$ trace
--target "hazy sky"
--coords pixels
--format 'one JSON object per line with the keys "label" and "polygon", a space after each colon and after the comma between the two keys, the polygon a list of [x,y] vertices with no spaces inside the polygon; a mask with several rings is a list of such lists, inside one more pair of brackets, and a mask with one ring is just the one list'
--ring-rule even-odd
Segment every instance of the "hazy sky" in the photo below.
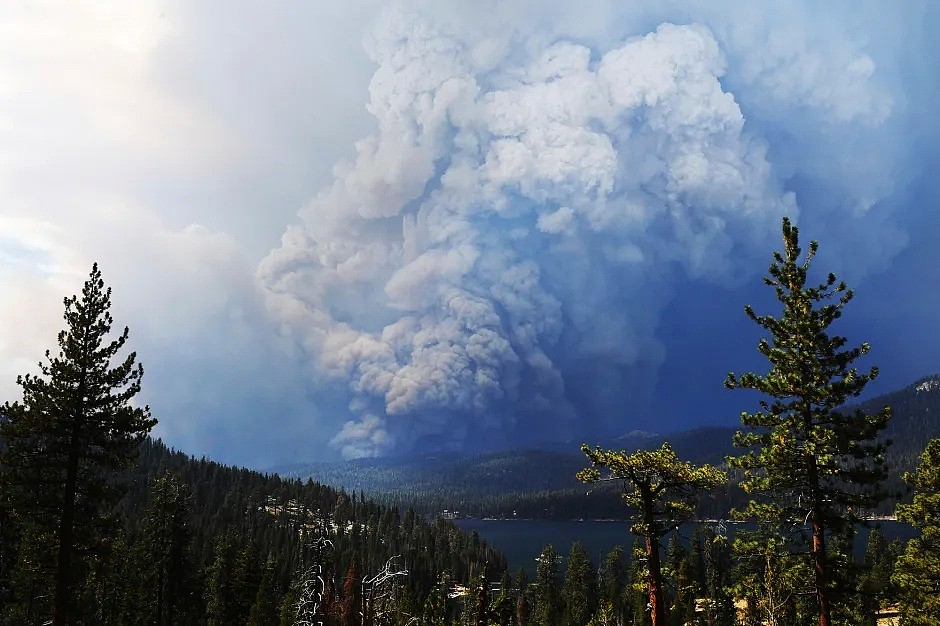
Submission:
{"label": "hazy sky", "polygon": [[154,433],[188,453],[262,467],[289,461],[406,453],[415,449],[503,447],[554,439],[579,441],[639,429],[663,432],[700,424],[732,424],[757,398],[721,387],[726,372],[764,368],[754,348],[761,335],[743,316],[744,303],[773,313],[772,294],[760,285],[785,214],[821,243],[818,272],[837,271],[857,293],[837,331],[873,345],[869,361],[883,370],[874,391],[888,391],[940,369],[940,220],[937,187],[940,11],[928,2],[729,3],[693,2],[180,2],[5,3],[0,15],[0,398],[17,399],[16,374],[31,372],[61,326],[61,298],[77,291],[95,260],[113,288],[115,321],[131,326],[131,343],[146,368],[143,397],[160,421]]}

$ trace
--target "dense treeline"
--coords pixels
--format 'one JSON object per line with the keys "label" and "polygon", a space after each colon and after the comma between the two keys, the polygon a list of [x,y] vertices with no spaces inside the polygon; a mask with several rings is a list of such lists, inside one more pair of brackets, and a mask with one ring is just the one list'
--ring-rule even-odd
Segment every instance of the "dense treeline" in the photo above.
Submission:
{"label": "dense treeline", "polygon": [[[99,624],[207,623],[214,624],[295,624],[305,572],[317,565],[322,566],[319,609],[327,623],[356,624],[362,609],[361,580],[381,572],[389,558],[400,556],[394,564],[408,573],[395,578],[387,591],[395,595],[395,611],[403,616],[420,615],[436,587],[464,584],[475,576],[497,581],[506,567],[505,558],[474,534],[465,534],[448,521],[426,522],[411,511],[400,513],[357,494],[348,494],[310,481],[286,480],[169,451],[161,442],[145,440],[137,465],[125,475],[129,490],[114,512],[120,528],[87,557],[87,576],[78,591],[80,623]],[[2,527],[4,534],[0,590],[4,624],[40,624],[48,618],[47,580],[39,570],[30,570],[35,551],[43,549],[22,535],[7,516]],[[332,546],[318,551],[317,541],[328,538]]]}
{"label": "dense treeline", "polygon": [[[513,517],[556,519],[590,518],[595,519],[624,518],[625,512],[615,488],[596,488],[591,495],[574,477],[583,466],[585,457],[571,452],[577,445],[567,444],[563,451],[534,449],[473,454],[427,455],[390,459],[361,459],[340,463],[325,463],[278,468],[280,473],[301,478],[312,476],[326,484],[364,491],[381,502],[405,508],[412,507],[423,514],[438,515],[444,510],[457,510],[469,517]],[[669,436],[669,442],[679,455],[694,462],[719,463],[731,450],[731,428],[702,428]],[[656,449],[667,439],[663,436],[644,433],[600,443],[604,445],[635,449]],[[731,502],[744,502],[724,498],[720,489],[714,497],[702,501],[702,516],[714,517]]]}
{"label": "dense treeline", "polygon": [[[402,492],[379,494],[373,496],[379,501],[396,507],[413,507],[427,515],[439,514],[444,510],[457,510],[461,517],[475,518],[520,519],[554,519],[561,520],[584,519],[626,519],[628,514],[623,505],[617,485],[608,484],[589,487],[582,486],[558,490],[531,492],[517,492],[485,496],[475,498],[466,496],[462,491],[446,491],[436,494]],[[727,519],[730,508],[746,503],[746,495],[735,483],[729,482],[702,496],[697,503],[696,519]]]}

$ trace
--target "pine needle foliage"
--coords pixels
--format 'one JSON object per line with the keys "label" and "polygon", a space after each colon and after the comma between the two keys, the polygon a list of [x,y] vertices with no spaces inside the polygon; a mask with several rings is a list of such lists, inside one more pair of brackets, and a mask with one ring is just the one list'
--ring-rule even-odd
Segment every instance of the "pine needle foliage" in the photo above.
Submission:
{"label": "pine needle foliage", "polygon": [[139,444],[157,420],[151,419],[148,408],[135,407],[130,403],[140,390],[143,371],[134,352],[113,363],[128,339],[128,329],[111,339],[110,288],[106,288],[95,263],[80,295],[64,299],[66,328],[58,334],[58,355],[47,350],[38,375],[27,374],[16,379],[23,392],[22,401],[4,404],[0,410],[0,438],[5,446],[0,457],[0,480],[19,523],[46,537],[55,548],[55,586],[52,615],[54,625],[76,621],[71,602],[79,586],[78,569],[83,554],[93,550],[95,542],[104,536],[109,514],[123,490],[113,477],[135,460]]}
{"label": "pine needle foliage", "polygon": [[741,516],[782,525],[790,529],[808,526],[812,529],[812,556],[821,626],[828,626],[832,574],[826,552],[826,534],[849,531],[862,517],[886,497],[881,483],[886,477],[885,442],[878,438],[891,416],[889,407],[871,415],[860,409],[842,409],[847,400],[858,396],[879,373],[875,366],[863,373],[852,364],[870,351],[869,343],[847,348],[847,338],[829,334],[830,326],[841,317],[844,307],[853,299],[853,292],[831,272],[818,286],[808,283],[810,266],[819,246],[814,240],[803,258],[797,228],[785,217],[782,223],[784,250],[775,252],[765,284],[773,288],[783,312],[778,316],[757,314],[750,305],[744,308],[747,316],[771,335],[759,341],[758,350],[771,364],[767,374],[727,375],[726,387],[756,390],[764,395],[758,411],[741,413],[741,421],[746,430],[736,433],[733,445],[749,449],[743,455],[728,459],[730,465],[744,471],[743,489],[760,499],[752,500]]}
{"label": "pine needle foliage", "polygon": [[637,536],[652,535],[658,539],[671,531],[694,514],[696,505],[701,494],[726,482],[726,476],[722,471],[709,465],[698,466],[680,459],[667,442],[658,449],[637,451],[631,454],[624,451],[605,450],[599,447],[592,449],[585,444],[581,448],[593,465],[577,473],[578,479],[586,483],[617,481],[624,483],[620,498],[636,514],[630,531]]}
{"label": "pine needle foliage", "polygon": [[626,505],[635,512],[631,533],[645,538],[648,588],[653,626],[664,626],[666,619],[659,549],[661,538],[694,515],[697,501],[702,494],[726,482],[726,475],[720,469],[707,465],[697,466],[679,459],[667,442],[659,450],[642,450],[629,454],[625,451],[605,450],[599,447],[592,449],[586,444],[581,448],[593,465],[578,472],[577,476],[582,482],[593,483],[608,481],[620,481],[623,485],[621,496]]}

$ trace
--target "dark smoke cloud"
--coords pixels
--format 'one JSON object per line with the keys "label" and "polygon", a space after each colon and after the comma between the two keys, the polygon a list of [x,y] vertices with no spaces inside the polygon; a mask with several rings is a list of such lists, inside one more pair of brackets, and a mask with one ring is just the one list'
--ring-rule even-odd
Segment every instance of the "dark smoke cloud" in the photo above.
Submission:
{"label": "dark smoke cloud", "polygon": [[[331,440],[346,458],[402,452],[418,447],[471,448],[623,428],[624,407],[646,396],[665,352],[655,333],[662,311],[683,281],[708,281],[731,287],[754,274],[774,241],[781,215],[801,216],[792,180],[822,179],[844,196],[830,218],[864,217],[896,182],[877,155],[842,164],[827,159],[865,141],[877,144],[889,128],[894,101],[864,43],[848,34],[830,41],[802,29],[813,15],[735,26],[713,11],[638,31],[625,21],[620,39],[594,43],[559,32],[556,24],[514,31],[479,21],[461,30],[450,20],[413,6],[384,12],[366,46],[377,67],[368,92],[377,130],[356,143],[356,159],[337,165],[333,184],[319,193],[259,269],[275,313],[287,322],[311,360],[316,383],[346,390],[349,416]],[[882,264],[904,244],[899,232],[884,239],[868,263]],[[867,223],[854,238],[871,235]]]}

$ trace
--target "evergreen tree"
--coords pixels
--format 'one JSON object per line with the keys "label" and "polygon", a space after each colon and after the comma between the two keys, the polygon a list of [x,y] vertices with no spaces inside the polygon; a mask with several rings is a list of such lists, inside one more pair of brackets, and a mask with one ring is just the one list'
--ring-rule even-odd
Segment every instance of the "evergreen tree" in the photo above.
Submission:
{"label": "evergreen tree", "polygon": [[671,580],[673,588],[673,595],[670,613],[674,623],[684,624],[691,620],[694,615],[695,603],[695,587],[689,561],[689,554],[683,544],[678,532],[674,531],[670,537],[666,550],[665,567],[666,576]]}
{"label": "evergreen tree", "polygon": [[232,573],[231,586],[236,608],[235,613],[238,617],[238,622],[243,623],[247,620],[252,606],[256,597],[261,580],[262,572],[262,567],[255,548],[251,543],[246,543],[239,550]]}
{"label": "evergreen tree", "polygon": [[624,561],[625,552],[623,546],[617,545],[606,555],[599,569],[598,579],[599,583],[599,595],[601,600],[615,602],[621,598],[626,578],[626,567]]}
{"label": "evergreen tree", "polygon": [[728,462],[746,471],[743,486],[748,493],[764,496],[763,501],[752,500],[742,515],[796,528],[808,521],[812,530],[810,549],[819,626],[831,626],[833,572],[826,546],[827,535],[853,526],[864,512],[874,507],[886,497],[880,486],[886,475],[884,458],[885,446],[877,438],[891,416],[888,407],[873,416],[861,410],[839,411],[848,398],[859,396],[866,385],[878,375],[877,367],[861,374],[851,365],[869,351],[868,343],[845,349],[846,338],[827,334],[831,324],[837,320],[854,294],[831,273],[818,286],[807,286],[808,270],[819,245],[814,240],[802,261],[797,229],[785,217],[782,223],[784,252],[776,252],[765,283],[773,288],[784,309],[780,317],[756,314],[749,305],[744,309],[749,318],[772,335],[759,341],[758,349],[772,364],[768,374],[729,375],[725,383],[728,388],[754,389],[773,399],[760,402],[760,410],[740,415],[746,430],[736,434],[733,444],[752,450]]}
{"label": "evergreen tree", "polygon": [[192,575],[190,571],[191,557],[191,535],[188,523],[190,511],[188,490],[178,475],[170,474],[151,481],[151,501],[144,515],[142,540],[145,557],[140,565],[146,569],[149,576],[148,585],[149,595],[153,604],[153,623],[158,625],[179,623],[181,614],[188,604],[189,585]]}
{"label": "evergreen tree", "polygon": [[583,626],[589,622],[591,615],[596,611],[596,575],[584,546],[579,542],[575,542],[572,546],[562,588],[562,594],[564,605],[564,623],[568,626]]}
{"label": "evergreen tree", "polygon": [[36,527],[55,544],[55,564],[52,621],[56,625],[74,622],[73,599],[81,590],[78,556],[104,535],[102,524],[122,491],[113,479],[113,472],[127,467],[136,456],[138,444],[155,423],[147,408],[133,407],[130,402],[140,389],[143,372],[133,352],[116,364],[111,363],[128,339],[127,327],[117,338],[108,340],[113,321],[109,311],[111,288],[106,288],[95,263],[80,295],[64,299],[66,328],[58,334],[59,353],[55,357],[47,350],[45,361],[39,364],[41,374],[20,376],[17,381],[23,392],[22,402],[5,403],[0,411],[0,438],[5,446],[0,457],[0,474],[19,523]]}
{"label": "evergreen tree", "polygon": [[534,608],[533,613],[534,623],[540,626],[559,626],[561,613],[559,603],[560,596],[559,589],[559,558],[552,544],[548,544],[543,549],[538,559],[536,570]]}
{"label": "evergreen tree", "polygon": [[500,581],[500,588],[499,593],[493,603],[493,611],[496,622],[499,626],[510,626],[514,607],[514,596],[511,579],[508,571],[503,571]]}
{"label": "evergreen tree", "polygon": [[733,623],[735,613],[733,601],[730,591],[732,584],[732,566],[731,551],[727,537],[706,526],[702,531],[704,572],[705,619],[704,626],[722,626]]}
{"label": "evergreen tree", "polygon": [[928,443],[915,472],[905,474],[905,480],[913,485],[915,490],[912,502],[906,505],[899,504],[897,508],[898,521],[910,524],[920,531],[920,536],[911,539],[897,562],[893,579],[899,589],[902,624],[916,626],[940,623],[940,540],[940,439],[933,439]]}
{"label": "evergreen tree", "polygon": [[17,559],[19,539],[19,529],[14,526],[14,519],[9,505],[5,501],[4,492],[0,489],[0,608],[0,623],[3,623],[4,615],[13,601],[12,568]]}
{"label": "evergreen tree", "polygon": [[[122,532],[107,546],[107,550],[97,555],[87,584],[94,587],[95,610],[94,618],[86,621],[105,626],[140,623],[155,624],[154,617],[152,592],[152,580],[147,580],[144,565],[147,561],[138,544],[130,543],[126,534]],[[175,623],[184,623],[180,620]]]}
{"label": "evergreen tree", "polygon": [[690,538],[690,547],[688,559],[690,570],[690,574],[694,587],[694,595],[697,597],[703,597],[707,591],[707,580],[708,576],[706,563],[707,563],[704,539],[706,526],[699,526],[694,528]]}
{"label": "evergreen tree", "polygon": [[517,594],[516,609],[516,624],[519,626],[528,626],[530,622],[531,605],[529,595],[529,586],[528,577],[525,570],[520,567],[515,580],[515,585]]}
{"label": "evergreen tree", "polygon": [[299,591],[292,586],[284,595],[281,600],[279,607],[279,626],[293,626],[298,622],[297,609],[297,605],[299,598]]}
{"label": "evergreen tree", "polygon": [[275,585],[275,564],[273,559],[269,559],[264,566],[257,592],[250,610],[247,626],[278,626],[278,608]]}
{"label": "evergreen tree", "polygon": [[463,623],[469,626],[487,626],[490,612],[490,597],[488,584],[485,577],[485,572],[481,569],[471,576],[467,586],[467,594],[465,598],[465,606]]}
{"label": "evergreen tree", "polygon": [[601,564],[598,577],[598,593],[601,610],[607,621],[623,620],[625,607],[624,588],[627,577],[627,573],[624,561],[624,549],[619,544],[610,551]]}
{"label": "evergreen tree", "polygon": [[829,566],[832,573],[830,587],[838,601],[833,603],[831,615],[834,624],[849,624],[853,626],[861,626],[866,623],[866,607],[861,591],[861,584],[865,575],[864,567],[856,562],[853,552],[857,531],[855,527],[847,527],[837,532],[830,534],[827,545]]}
{"label": "evergreen tree", "polygon": [[52,583],[52,573],[54,569],[54,555],[52,543],[48,536],[35,526],[27,526],[20,532],[15,561],[11,569],[11,590],[0,609],[6,623],[15,624],[22,623],[26,624],[43,623],[48,615],[47,605],[41,599],[47,595]]}
{"label": "evergreen tree", "polygon": [[428,626],[443,626],[447,623],[448,611],[447,603],[450,580],[446,574],[440,577],[432,589],[425,602],[424,613],[424,623]]}
{"label": "evergreen tree", "polygon": [[[577,473],[580,480],[590,483],[612,480],[621,481],[623,485],[621,496],[624,501],[635,513],[631,532],[645,539],[645,550],[649,598],[653,626],[666,626],[666,608],[663,595],[663,581],[660,557],[660,539],[693,515],[699,495],[725,482],[726,478],[723,472],[709,465],[697,466],[679,460],[667,442],[659,450],[641,451],[629,454],[624,451],[607,451],[598,447],[593,450],[583,444],[582,450],[592,462],[592,466]],[[598,468],[606,468],[608,474],[603,476]]]}
{"label": "evergreen tree", "polygon": [[897,561],[903,550],[903,544],[897,539],[889,543],[880,528],[876,527],[870,531],[867,543],[864,563],[866,570],[859,582],[859,587],[867,618],[871,623],[875,623],[875,617],[878,610],[892,603],[896,603],[898,596],[897,586],[893,578]]}
{"label": "evergreen tree", "polygon": [[206,607],[209,626],[224,626],[244,621],[240,610],[242,600],[239,596],[236,586],[235,574],[239,560],[240,548],[235,532],[226,529],[219,537],[216,543],[215,556],[211,565],[208,569],[206,585]]}
{"label": "evergreen tree", "polygon": [[858,584],[864,626],[875,624],[875,616],[881,604],[882,592],[887,591],[890,584],[890,573],[884,579],[885,572],[883,559],[887,550],[887,542],[880,528],[876,527],[869,532],[864,562],[865,571],[859,579]]}

